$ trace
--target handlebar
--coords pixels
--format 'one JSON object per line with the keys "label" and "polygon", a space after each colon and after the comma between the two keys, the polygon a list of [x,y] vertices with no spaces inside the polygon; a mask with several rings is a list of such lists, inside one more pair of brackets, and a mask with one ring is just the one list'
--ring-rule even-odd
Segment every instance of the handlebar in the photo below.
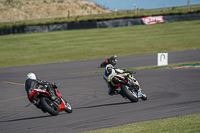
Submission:
{"label": "handlebar", "polygon": [[125,73],[136,74],[136,72],[130,71],[124,71]]}

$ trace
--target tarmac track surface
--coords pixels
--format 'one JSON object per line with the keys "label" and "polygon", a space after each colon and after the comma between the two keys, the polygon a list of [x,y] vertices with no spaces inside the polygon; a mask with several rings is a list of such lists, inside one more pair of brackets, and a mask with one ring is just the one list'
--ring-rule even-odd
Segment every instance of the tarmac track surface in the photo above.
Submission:
{"label": "tarmac track surface", "polygon": [[[191,114],[200,113],[200,81],[200,69],[160,69],[138,70],[135,76],[140,83],[143,90],[147,95],[148,101],[142,101],[141,99],[136,103],[132,103],[127,99],[122,98],[120,95],[114,96],[107,95],[107,87],[103,79],[103,73],[87,74],[72,74],[70,73],[80,72],[99,71],[104,69],[102,68],[98,68],[100,64],[104,59],[100,58],[98,59],[94,59],[74,61],[22,66],[8,67],[0,68],[0,127],[1,133],[14,133],[35,132],[39,133],[50,132],[64,132],[73,133],[116,126],[130,123],[184,115]],[[48,81],[61,82],[58,89],[65,99],[70,103],[73,108],[73,113],[69,114],[62,111],[58,116],[52,116],[47,113],[44,113],[33,105],[30,105],[24,89],[24,83],[26,79],[26,73],[33,72],[40,78]],[[156,65],[156,52],[155,54],[135,55],[118,57],[118,62],[116,67],[125,68],[145,66]],[[187,62],[200,61],[200,49],[195,50],[169,52],[169,64]]]}

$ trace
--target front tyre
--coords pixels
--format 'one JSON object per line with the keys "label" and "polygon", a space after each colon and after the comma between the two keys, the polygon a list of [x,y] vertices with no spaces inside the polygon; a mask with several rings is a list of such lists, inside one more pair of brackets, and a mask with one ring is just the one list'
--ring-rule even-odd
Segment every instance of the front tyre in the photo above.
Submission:
{"label": "front tyre", "polygon": [[59,114],[59,112],[58,108],[50,99],[46,97],[42,97],[41,100],[41,104],[43,109],[53,116],[55,116]]}
{"label": "front tyre", "polygon": [[70,113],[72,113],[73,110],[69,103],[66,102],[65,105],[65,112]]}
{"label": "front tyre", "polygon": [[145,101],[147,100],[147,96],[143,93],[141,98],[144,102]]}
{"label": "front tyre", "polygon": [[133,90],[133,92],[129,90],[129,87],[125,85],[121,85],[121,90],[122,92],[125,96],[126,97],[132,102],[137,102],[138,100],[138,98],[135,92]]}

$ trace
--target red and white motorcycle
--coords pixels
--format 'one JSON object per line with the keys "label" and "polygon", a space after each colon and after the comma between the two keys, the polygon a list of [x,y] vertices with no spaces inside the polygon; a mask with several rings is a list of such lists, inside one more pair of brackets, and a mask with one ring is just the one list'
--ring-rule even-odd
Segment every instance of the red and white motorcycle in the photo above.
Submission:
{"label": "red and white motorcycle", "polygon": [[51,100],[49,92],[45,89],[44,88],[40,89],[33,89],[29,94],[29,98],[33,101],[37,108],[41,109],[44,113],[47,112],[52,115],[55,116],[59,114],[59,112],[66,111],[68,113],[72,113],[72,108],[69,103],[65,100],[59,92],[57,88],[60,83],[58,83],[57,85],[56,83],[55,94],[60,97],[59,98],[53,101],[54,100]]}

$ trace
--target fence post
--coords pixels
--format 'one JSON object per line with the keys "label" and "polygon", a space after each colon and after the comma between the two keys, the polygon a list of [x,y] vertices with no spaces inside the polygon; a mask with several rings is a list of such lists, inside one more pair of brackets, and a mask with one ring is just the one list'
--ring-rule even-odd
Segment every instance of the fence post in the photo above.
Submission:
{"label": "fence post", "polygon": [[51,3],[51,8],[52,16],[52,20],[54,20],[54,16],[53,9],[53,5]]}
{"label": "fence post", "polygon": [[163,4],[163,12],[165,12],[165,4]]}
{"label": "fence post", "polygon": [[92,18],[92,10],[90,10],[90,14]]}
{"label": "fence post", "polygon": [[68,19],[70,19],[70,11],[68,9]]}
{"label": "fence post", "polygon": [[36,23],[36,15],[34,11],[34,20]]}
{"label": "fence post", "polygon": [[114,15],[116,18],[116,12],[117,10],[115,6],[114,11]]}
{"label": "fence post", "polygon": [[135,15],[137,15],[137,13],[136,4],[133,4],[135,12]]}
{"label": "fence post", "polygon": [[140,14],[140,6],[138,6],[138,14]]}
{"label": "fence post", "polygon": [[188,9],[190,12],[190,1],[188,0]]}
{"label": "fence post", "polygon": [[15,25],[15,11],[13,14],[13,22]]}

